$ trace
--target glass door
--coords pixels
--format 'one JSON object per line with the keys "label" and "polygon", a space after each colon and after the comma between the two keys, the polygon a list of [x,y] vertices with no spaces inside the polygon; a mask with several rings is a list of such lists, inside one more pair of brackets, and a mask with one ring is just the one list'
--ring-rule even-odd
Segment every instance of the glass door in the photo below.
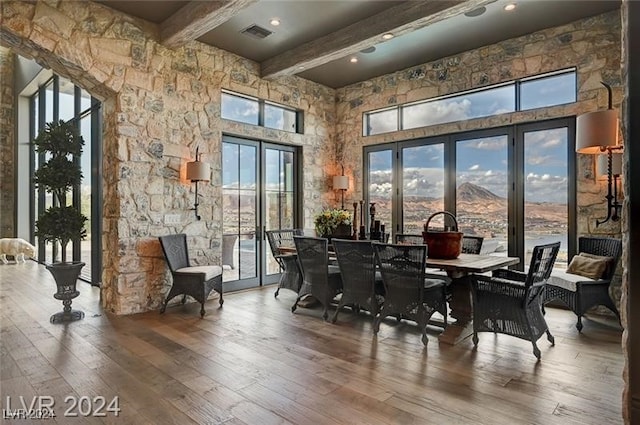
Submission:
{"label": "glass door", "polygon": [[365,233],[369,233],[371,213],[374,213],[374,220],[379,220],[381,225],[385,225],[385,233],[393,227],[393,203],[395,202],[394,195],[394,178],[393,173],[395,150],[383,147],[379,147],[370,149],[365,155],[365,168],[367,172],[365,175],[365,202],[359,206],[357,222],[358,226],[364,226]]}
{"label": "glass door", "polygon": [[[295,214],[295,150],[273,145],[265,145],[263,166],[264,174],[264,226],[264,230],[291,229],[295,228],[296,219]],[[264,283],[278,283],[281,271],[279,266],[272,254],[269,246],[265,246],[266,261]],[[265,245],[269,243],[265,240]]]}
{"label": "glass door", "polygon": [[[401,208],[397,215],[402,218],[397,233],[414,234],[421,234],[423,230],[423,225],[431,214],[444,209],[445,180],[444,155],[444,143],[435,143],[424,145],[400,147],[400,163],[401,183],[400,190]],[[441,216],[434,217],[433,224],[442,223]]]}
{"label": "glass door", "polygon": [[297,159],[295,148],[270,144],[227,136],[223,136],[222,166],[223,184],[223,238],[222,249],[223,277],[227,290],[236,290],[278,282],[280,270],[272,256],[264,232],[271,229],[294,228],[297,223],[296,175]]}
{"label": "glass door", "polygon": [[570,229],[575,222],[575,180],[568,177],[575,175],[574,146],[569,142],[573,140],[573,122],[569,120],[523,126],[518,133],[518,140],[521,144],[523,162],[522,197],[519,201],[522,216],[523,240],[519,247],[520,255],[524,255],[524,264],[529,265],[533,246],[561,241],[561,245],[556,262],[555,267],[566,267],[570,251],[575,252],[575,242],[569,237]]}
{"label": "glass door", "polygon": [[[523,260],[515,267],[522,269],[529,264],[533,246],[558,241],[562,243],[556,264],[560,268],[564,267],[576,248],[575,230],[576,226],[575,139],[575,118],[564,118],[540,122],[446,135],[425,139],[392,143],[364,148],[364,197],[369,203],[375,202],[376,218],[387,223],[391,222],[394,233],[421,233],[423,225],[432,213],[443,210],[455,213],[461,233],[484,237],[481,253],[499,256],[515,256]],[[452,225],[440,214],[430,224],[434,229]],[[365,214],[369,204],[365,204]]]}
{"label": "glass door", "polygon": [[481,253],[506,256],[509,244],[509,175],[508,166],[510,133],[502,129],[498,131],[476,132],[471,135],[464,135],[455,141],[455,168],[456,172],[455,191],[455,212],[460,231],[465,234],[484,237]]}

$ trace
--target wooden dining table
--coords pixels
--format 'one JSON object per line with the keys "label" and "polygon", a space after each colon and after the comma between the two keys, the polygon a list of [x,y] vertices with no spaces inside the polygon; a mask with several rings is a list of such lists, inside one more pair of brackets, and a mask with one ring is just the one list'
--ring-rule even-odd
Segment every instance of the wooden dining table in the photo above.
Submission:
{"label": "wooden dining table", "polygon": [[476,273],[484,273],[520,263],[520,258],[515,257],[469,254],[460,254],[458,258],[448,260],[431,258],[427,258],[426,267],[444,270],[451,279],[450,289],[451,293],[449,305],[450,315],[455,321],[447,325],[443,332],[439,337],[439,341],[448,344],[454,345],[462,341],[473,333],[473,306],[472,301],[470,275]]}

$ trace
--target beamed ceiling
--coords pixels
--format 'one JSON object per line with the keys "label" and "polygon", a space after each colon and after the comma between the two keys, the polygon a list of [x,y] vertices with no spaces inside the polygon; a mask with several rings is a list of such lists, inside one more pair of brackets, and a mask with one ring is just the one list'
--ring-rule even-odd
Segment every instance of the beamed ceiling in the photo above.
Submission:
{"label": "beamed ceiling", "polygon": [[[119,11],[158,24],[162,44],[176,49],[193,39],[223,49],[260,63],[262,77],[269,78],[294,74],[330,87],[337,88],[486,45],[620,8],[620,0],[429,0],[417,1],[349,0],[336,1],[326,0],[224,0],[216,1],[98,0],[103,4]],[[515,10],[507,11],[503,8],[510,3],[516,4]],[[242,33],[246,29],[255,26],[253,34]],[[276,26],[270,22],[275,18],[281,22]],[[382,35],[393,34],[393,38],[386,40]],[[255,33],[269,34],[261,39]]]}

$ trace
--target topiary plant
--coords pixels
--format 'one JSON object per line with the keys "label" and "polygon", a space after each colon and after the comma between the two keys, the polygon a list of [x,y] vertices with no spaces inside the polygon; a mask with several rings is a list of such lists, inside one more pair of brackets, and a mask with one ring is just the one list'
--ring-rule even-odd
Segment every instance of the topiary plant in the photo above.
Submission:
{"label": "topiary plant", "polygon": [[86,237],[85,225],[87,218],[75,207],[67,204],[67,195],[73,187],[78,186],[83,178],[78,158],[82,152],[84,141],[74,123],[61,121],[46,124],[45,128],[34,140],[36,152],[45,154],[45,161],[35,173],[34,180],[36,187],[51,193],[53,197],[53,205],[39,215],[36,225],[35,235],[46,243],[60,243],[63,264],[66,261],[66,248],[68,243],[73,240],[80,240]]}

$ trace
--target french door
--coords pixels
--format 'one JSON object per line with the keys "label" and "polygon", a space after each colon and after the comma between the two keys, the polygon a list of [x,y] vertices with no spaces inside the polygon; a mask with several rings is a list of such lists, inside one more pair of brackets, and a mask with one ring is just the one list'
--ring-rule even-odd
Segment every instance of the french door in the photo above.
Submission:
{"label": "french door", "polygon": [[[516,256],[522,259],[520,267],[528,264],[533,246],[554,241],[562,241],[557,263],[561,267],[575,250],[575,190],[574,119],[568,118],[514,126],[468,132],[374,146],[364,148],[364,191],[366,203],[376,202],[376,219],[389,224],[394,233],[407,233],[420,234],[428,217],[437,211],[446,210],[456,215],[460,232],[484,237],[483,253]],[[455,225],[443,215],[437,215],[429,225],[439,228]]]}
{"label": "french door", "polygon": [[297,191],[298,153],[295,147],[286,146],[223,135],[222,169],[223,183],[222,189],[223,211],[223,280],[228,291],[242,289],[278,282],[280,270],[270,251],[265,235],[266,230],[293,228],[299,224]]}

